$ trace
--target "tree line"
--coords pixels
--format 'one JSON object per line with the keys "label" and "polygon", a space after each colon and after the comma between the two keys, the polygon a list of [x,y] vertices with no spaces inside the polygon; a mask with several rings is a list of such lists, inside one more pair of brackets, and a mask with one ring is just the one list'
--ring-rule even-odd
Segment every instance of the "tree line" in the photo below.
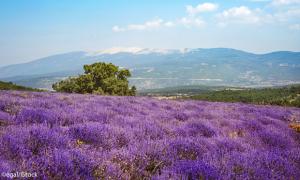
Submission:
{"label": "tree line", "polygon": [[300,85],[294,85],[285,87],[277,88],[270,88],[258,89],[236,90],[228,90],[214,91],[203,93],[193,96],[189,97],[189,98],[197,100],[218,101],[223,102],[238,102],[258,104],[265,105],[270,105],[291,106],[300,107]]}

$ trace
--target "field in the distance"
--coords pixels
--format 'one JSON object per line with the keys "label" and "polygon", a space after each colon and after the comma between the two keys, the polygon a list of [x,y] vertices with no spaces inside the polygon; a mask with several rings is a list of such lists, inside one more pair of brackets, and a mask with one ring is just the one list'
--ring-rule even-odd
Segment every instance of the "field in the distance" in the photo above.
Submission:
{"label": "field in the distance", "polygon": [[11,82],[6,82],[0,81],[0,90],[12,90],[27,91],[43,91],[41,90],[28,87],[24,87],[24,86],[17,85]]}
{"label": "field in the distance", "polygon": [[202,100],[210,101],[233,102],[240,102],[257,104],[266,105],[272,105],[289,106],[300,107],[300,85],[290,85],[292,86],[278,87],[269,88],[253,89],[245,89],[237,90],[227,89],[219,91],[213,91],[202,93],[188,97],[189,99]]}
{"label": "field in the distance", "polygon": [[63,94],[42,92],[0,91],[0,172],[37,172],[38,176],[50,179],[141,179],[145,178],[162,179],[220,179],[296,179],[300,177],[300,135],[296,127],[300,120],[300,109],[274,106],[261,106],[238,103],[225,103],[194,101],[176,101],[160,100],[143,97],[118,97]]}
{"label": "field in the distance", "polygon": [[237,87],[215,86],[183,86],[166,88],[160,89],[144,90],[138,93],[142,96],[149,96],[161,98],[172,99],[189,99],[209,101],[216,102],[239,102],[255,104],[264,105],[272,105],[287,106],[300,107],[300,84],[293,84],[293,85],[274,87],[247,88],[243,87]]}

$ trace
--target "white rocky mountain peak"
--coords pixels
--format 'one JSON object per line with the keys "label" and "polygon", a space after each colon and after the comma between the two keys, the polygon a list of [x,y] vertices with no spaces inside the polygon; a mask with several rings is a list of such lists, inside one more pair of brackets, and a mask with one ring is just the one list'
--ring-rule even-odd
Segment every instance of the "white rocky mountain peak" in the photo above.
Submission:
{"label": "white rocky mountain peak", "polygon": [[112,54],[123,53],[140,54],[146,54],[157,53],[161,54],[178,53],[185,53],[189,51],[191,49],[184,48],[186,49],[166,49],[152,48],[148,48],[130,47],[114,47],[112,48],[106,49],[98,51],[90,52],[87,53],[87,55],[91,56],[95,56],[105,54]]}

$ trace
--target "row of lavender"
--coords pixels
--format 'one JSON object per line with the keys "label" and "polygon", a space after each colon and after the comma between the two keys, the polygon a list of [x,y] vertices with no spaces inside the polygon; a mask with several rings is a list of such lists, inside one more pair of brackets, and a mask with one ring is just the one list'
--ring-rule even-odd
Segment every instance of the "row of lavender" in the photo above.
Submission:
{"label": "row of lavender", "polygon": [[290,128],[288,123],[300,120],[300,109],[277,107],[248,105],[236,103],[215,103],[196,101],[175,101],[159,100],[143,97],[108,97],[88,95],[74,95],[66,94],[4,91],[0,91],[0,172],[36,172],[38,176],[53,179],[140,179],[144,178],[159,179],[294,179],[300,178],[300,134]]}

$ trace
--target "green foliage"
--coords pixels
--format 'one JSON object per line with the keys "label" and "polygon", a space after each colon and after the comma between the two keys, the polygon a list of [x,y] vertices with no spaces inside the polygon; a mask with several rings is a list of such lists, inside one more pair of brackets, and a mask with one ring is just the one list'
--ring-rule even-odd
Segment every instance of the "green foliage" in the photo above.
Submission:
{"label": "green foliage", "polygon": [[258,104],[266,105],[270,105],[291,106],[300,107],[300,85],[294,85],[292,86],[285,87],[279,88],[273,88],[257,89],[235,90],[231,90],[213,91],[196,95],[194,96],[188,97],[192,99],[212,101],[233,102],[238,102]]}
{"label": "green foliage", "polygon": [[196,95],[207,92],[212,91],[218,90],[222,90],[226,88],[225,86],[214,86],[196,85],[191,85],[187,86],[178,86],[170,87],[155,89],[150,89],[140,90],[138,93],[138,95],[145,96],[165,96],[169,97],[176,96],[182,96],[180,95],[189,96]]}
{"label": "green foliage", "polygon": [[28,87],[24,87],[24,86],[17,85],[11,82],[6,82],[0,81],[0,90],[13,90],[28,91],[41,91],[41,90]]}
{"label": "green foliage", "polygon": [[114,65],[111,63],[95,63],[91,65],[84,65],[83,70],[84,68],[84,74],[77,77],[71,77],[67,79],[57,83],[53,84],[53,89],[59,92],[75,93],[88,94],[111,95],[129,96],[133,96],[136,92],[136,88],[134,86],[130,88],[128,82],[127,78],[131,76],[131,73],[126,69],[119,69],[119,67]]}

